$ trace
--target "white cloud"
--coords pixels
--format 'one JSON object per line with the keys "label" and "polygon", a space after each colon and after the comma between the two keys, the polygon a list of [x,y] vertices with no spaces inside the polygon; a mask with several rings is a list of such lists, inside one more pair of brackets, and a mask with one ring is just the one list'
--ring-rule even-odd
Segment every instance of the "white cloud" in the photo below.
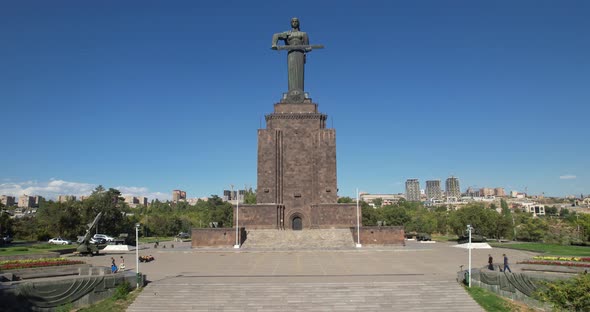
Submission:
{"label": "white cloud", "polygon": [[[90,195],[97,185],[88,183],[67,181],[52,178],[48,181],[41,182],[35,181],[12,182],[0,183],[0,195],[19,196],[24,194],[32,196],[39,195],[49,199],[55,199],[60,195],[74,195],[78,197],[85,195]],[[124,186],[119,186],[114,189],[117,189],[125,196],[144,196],[151,200],[152,199],[169,200],[172,195],[159,192],[150,192],[148,188],[144,187]]]}
{"label": "white cloud", "polygon": [[122,196],[141,196],[149,198],[147,199],[171,200],[171,194],[168,194],[160,192],[150,192],[148,188],[144,187],[126,186],[118,186],[114,188],[117,189],[121,192]]}
{"label": "white cloud", "polygon": [[567,175],[563,175],[559,177],[559,178],[563,180],[576,179],[576,176],[574,175],[569,174]]}

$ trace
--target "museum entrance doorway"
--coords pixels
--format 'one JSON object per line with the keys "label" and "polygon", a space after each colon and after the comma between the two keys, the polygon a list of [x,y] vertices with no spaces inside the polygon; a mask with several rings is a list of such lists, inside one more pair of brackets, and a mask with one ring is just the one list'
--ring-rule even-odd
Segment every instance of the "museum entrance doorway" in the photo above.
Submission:
{"label": "museum entrance doorway", "polygon": [[292,219],[292,229],[295,230],[302,230],[302,218],[297,216]]}

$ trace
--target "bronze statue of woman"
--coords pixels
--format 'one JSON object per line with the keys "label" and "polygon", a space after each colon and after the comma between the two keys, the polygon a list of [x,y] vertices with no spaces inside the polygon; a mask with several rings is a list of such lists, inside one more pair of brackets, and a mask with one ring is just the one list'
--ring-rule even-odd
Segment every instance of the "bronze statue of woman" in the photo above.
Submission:
{"label": "bronze statue of woman", "polygon": [[[272,44],[271,48],[274,50],[288,50],[288,88],[289,92],[297,90],[303,93],[304,89],[304,75],[305,53],[311,50],[307,33],[300,31],[300,24],[298,18],[295,17],[291,19],[291,25],[292,29],[288,31],[274,34],[272,40]],[[277,46],[278,40],[282,40],[285,42],[285,46]]]}

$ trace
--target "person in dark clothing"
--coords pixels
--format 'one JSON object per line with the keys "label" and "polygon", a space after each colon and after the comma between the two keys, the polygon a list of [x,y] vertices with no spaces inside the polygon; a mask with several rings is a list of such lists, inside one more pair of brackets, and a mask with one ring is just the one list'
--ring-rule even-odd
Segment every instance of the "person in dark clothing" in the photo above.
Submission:
{"label": "person in dark clothing", "polygon": [[504,255],[503,253],[504,270],[503,268],[504,272],[508,271],[512,273],[512,272],[509,266],[508,262],[508,258],[505,253]]}
{"label": "person in dark clothing", "polygon": [[488,263],[488,269],[493,271],[494,270],[493,263],[493,256],[492,258],[491,254],[489,254]]}
{"label": "person in dark clothing", "polygon": [[116,273],[118,272],[118,268],[115,263],[115,260],[112,256],[111,259],[112,263],[111,267],[111,271],[112,273]]}

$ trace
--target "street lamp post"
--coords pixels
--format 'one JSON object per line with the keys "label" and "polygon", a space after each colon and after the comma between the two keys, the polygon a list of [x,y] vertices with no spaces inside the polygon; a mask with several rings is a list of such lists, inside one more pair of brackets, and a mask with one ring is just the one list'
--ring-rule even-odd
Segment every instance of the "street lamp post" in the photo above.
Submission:
{"label": "street lamp post", "polygon": [[469,260],[468,267],[468,286],[470,289],[471,285],[471,268],[472,260],[471,256],[472,242],[472,227],[471,225],[467,225],[467,228],[469,237],[468,248]]}
{"label": "street lamp post", "polygon": [[239,237],[239,196],[239,187],[237,191],[236,202],[236,242],[234,246],[235,249],[239,249],[240,248]]}
{"label": "street lamp post", "polygon": [[356,204],[357,222],[357,242],[356,247],[361,249],[362,245],[360,242],[360,223],[359,204],[359,196],[358,187],[356,190]]}
{"label": "street lamp post", "polygon": [[135,224],[136,234],[136,289],[140,288],[139,287],[139,279],[140,275],[139,270],[139,247],[138,249],[139,243],[139,239],[138,235],[140,224],[138,223]]}

